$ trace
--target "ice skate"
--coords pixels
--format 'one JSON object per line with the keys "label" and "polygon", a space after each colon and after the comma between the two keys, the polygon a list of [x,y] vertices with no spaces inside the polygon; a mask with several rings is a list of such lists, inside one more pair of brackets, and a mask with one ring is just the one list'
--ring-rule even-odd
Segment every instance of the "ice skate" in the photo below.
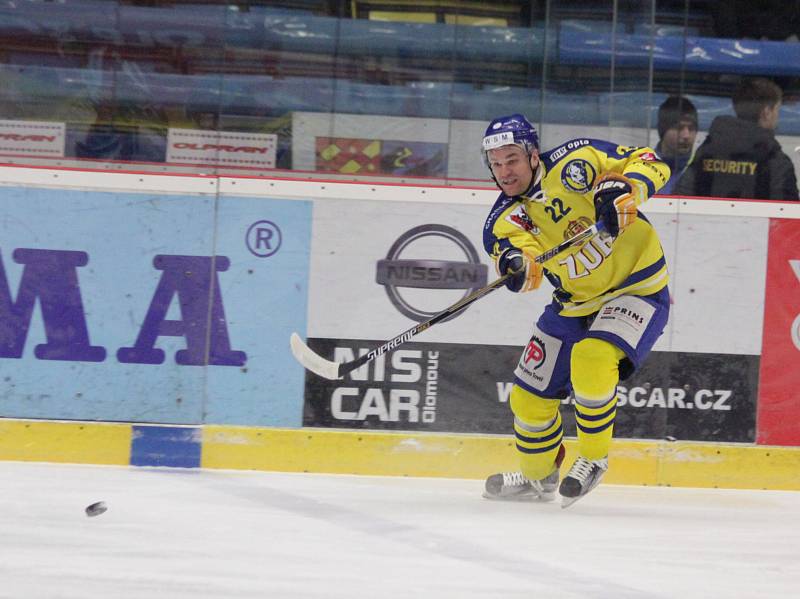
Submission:
{"label": "ice skate", "polygon": [[549,502],[555,499],[559,478],[559,472],[557,468],[549,475],[543,479],[530,481],[520,472],[514,472],[493,474],[487,478],[483,495],[486,499],[512,501],[530,501]]}
{"label": "ice skate", "polygon": [[565,457],[565,447],[561,445],[555,458],[555,470],[545,478],[532,481],[528,479],[520,472],[499,473],[489,476],[486,481],[483,495],[486,499],[512,501],[528,501],[549,502],[555,499],[559,478],[559,469]]}
{"label": "ice skate", "polygon": [[562,508],[567,508],[578,500],[586,495],[599,484],[608,467],[608,463],[607,456],[598,460],[588,460],[583,457],[578,457],[568,473],[562,481],[559,490],[562,497]]}

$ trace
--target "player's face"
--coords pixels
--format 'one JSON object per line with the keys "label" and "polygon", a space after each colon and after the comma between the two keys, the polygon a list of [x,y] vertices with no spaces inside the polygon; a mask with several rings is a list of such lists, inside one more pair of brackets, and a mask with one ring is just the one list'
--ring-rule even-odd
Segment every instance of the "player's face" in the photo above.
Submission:
{"label": "player's face", "polygon": [[510,145],[488,151],[489,165],[494,176],[504,193],[509,196],[519,195],[527,191],[532,182],[534,170],[538,165],[539,159],[538,152],[534,150],[529,160],[527,154],[519,146]]}
{"label": "player's face", "polygon": [[697,129],[693,121],[688,119],[682,119],[675,125],[666,130],[661,141],[661,148],[665,156],[672,156],[691,153],[694,145],[697,133]]}

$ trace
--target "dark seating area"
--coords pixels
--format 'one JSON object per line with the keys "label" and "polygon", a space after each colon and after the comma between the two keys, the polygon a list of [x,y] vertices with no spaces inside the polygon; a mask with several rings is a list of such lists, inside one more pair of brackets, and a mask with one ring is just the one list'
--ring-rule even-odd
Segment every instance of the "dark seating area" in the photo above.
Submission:
{"label": "dark seating area", "polygon": [[[0,4],[0,72],[7,84],[0,92],[0,119],[59,120],[68,123],[69,137],[79,139],[92,126],[101,125],[158,139],[170,127],[197,127],[193,114],[216,113],[215,126],[264,131],[265,123],[298,111],[485,120],[498,111],[509,110],[523,98],[530,111],[549,123],[609,125],[608,105],[615,105],[614,126],[649,127],[656,107],[668,94],[689,94],[700,107],[700,128],[729,107],[729,95],[744,75],[772,76],[783,87],[786,100],[779,133],[800,136],[800,116],[791,101],[800,90],[800,44],[763,39],[734,39],[714,31],[721,18],[713,1],[612,2],[511,0],[489,4],[469,1],[359,1],[317,0],[269,2],[164,1],[32,0]],[[115,104],[113,123],[97,112],[99,104]]]}

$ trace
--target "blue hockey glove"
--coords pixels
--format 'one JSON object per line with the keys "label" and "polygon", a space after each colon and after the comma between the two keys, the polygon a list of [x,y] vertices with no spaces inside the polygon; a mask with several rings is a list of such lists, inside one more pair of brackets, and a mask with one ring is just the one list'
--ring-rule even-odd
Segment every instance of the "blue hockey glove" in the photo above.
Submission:
{"label": "blue hockey glove", "polygon": [[504,275],[509,272],[516,273],[505,282],[505,287],[514,292],[525,292],[537,289],[542,283],[544,269],[541,264],[535,262],[535,256],[527,249],[522,250],[515,248],[509,248],[500,255],[497,261],[497,269],[500,275]]}
{"label": "blue hockey glove", "polygon": [[594,200],[596,220],[603,221],[609,234],[616,237],[636,220],[638,206],[647,199],[647,190],[644,183],[630,179],[618,173],[609,172],[600,177],[594,187]]}

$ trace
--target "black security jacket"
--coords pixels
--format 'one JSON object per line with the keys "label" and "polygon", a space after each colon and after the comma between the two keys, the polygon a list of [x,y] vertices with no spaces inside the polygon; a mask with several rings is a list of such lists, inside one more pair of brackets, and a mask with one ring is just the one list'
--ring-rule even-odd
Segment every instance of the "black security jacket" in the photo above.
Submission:
{"label": "black security jacket", "polygon": [[707,137],[697,150],[693,159],[673,190],[675,195],[784,200],[798,200],[797,182],[792,161],[782,150],[773,133],[753,123],[730,116],[721,116],[714,119]]}

